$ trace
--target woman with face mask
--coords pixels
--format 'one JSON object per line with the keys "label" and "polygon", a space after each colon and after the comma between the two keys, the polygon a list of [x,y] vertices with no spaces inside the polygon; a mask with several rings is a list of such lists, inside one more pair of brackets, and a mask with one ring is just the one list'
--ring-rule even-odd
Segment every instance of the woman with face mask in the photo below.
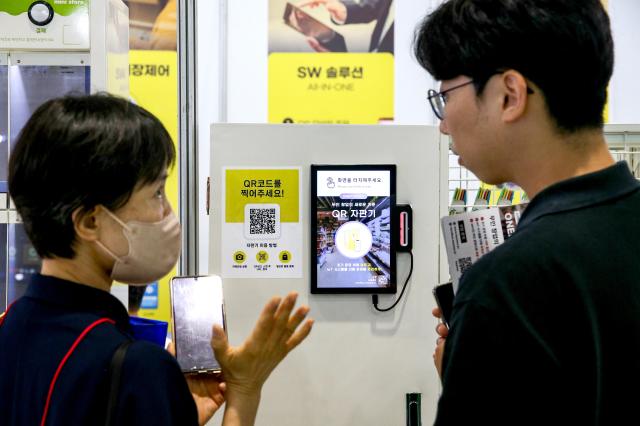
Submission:
{"label": "woman with face mask", "polygon": [[214,377],[185,379],[174,357],[159,346],[136,340],[127,347],[120,373],[117,400],[107,414],[108,393],[112,378],[109,370],[116,348],[132,338],[127,310],[109,293],[113,280],[140,286],[157,280],[173,270],[180,253],[180,225],[165,196],[165,180],[176,158],[172,140],[160,122],[147,111],[124,100],[106,95],[57,98],[42,105],[24,126],[10,158],[9,191],[31,241],[43,261],[40,275],[35,275],[24,296],[12,304],[0,319],[0,425],[94,425],[104,423],[108,413],[117,425],[204,425],[226,400],[224,425],[254,424],[261,387],[275,366],[309,334],[313,320],[305,320],[309,308],[303,306],[294,311],[295,293],[268,301],[250,338],[239,348],[230,347],[222,328],[214,328],[212,344],[227,383],[219,383]]}

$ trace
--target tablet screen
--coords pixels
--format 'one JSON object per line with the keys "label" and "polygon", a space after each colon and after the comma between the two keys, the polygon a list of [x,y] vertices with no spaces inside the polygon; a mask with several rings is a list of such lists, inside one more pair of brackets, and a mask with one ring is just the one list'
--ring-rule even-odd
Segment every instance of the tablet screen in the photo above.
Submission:
{"label": "tablet screen", "polygon": [[311,170],[312,252],[312,293],[396,293],[395,259],[396,249],[393,245],[395,228],[392,220],[395,209],[395,165],[367,165],[343,166],[313,165]]}

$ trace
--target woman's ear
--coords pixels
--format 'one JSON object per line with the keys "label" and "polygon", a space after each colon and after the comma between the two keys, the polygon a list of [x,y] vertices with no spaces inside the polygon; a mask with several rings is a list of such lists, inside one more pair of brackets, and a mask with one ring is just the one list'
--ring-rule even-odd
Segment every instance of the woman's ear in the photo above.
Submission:
{"label": "woman's ear", "polygon": [[504,122],[513,122],[521,118],[526,112],[528,100],[528,88],[527,81],[522,74],[514,70],[508,70],[502,74],[502,81],[504,93],[503,109],[502,113]]}
{"label": "woman's ear", "polygon": [[99,210],[96,206],[88,210],[83,207],[78,207],[72,214],[72,219],[77,237],[79,239],[87,241],[94,241],[98,240],[99,228]]}

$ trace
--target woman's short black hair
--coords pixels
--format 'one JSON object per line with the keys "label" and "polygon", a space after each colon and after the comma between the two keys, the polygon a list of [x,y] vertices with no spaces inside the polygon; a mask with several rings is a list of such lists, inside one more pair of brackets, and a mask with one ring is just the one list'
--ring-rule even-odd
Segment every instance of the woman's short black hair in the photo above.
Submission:
{"label": "woman's short black hair", "polygon": [[160,178],[175,161],[175,148],[170,136],[159,120],[148,111],[124,99],[105,94],[87,96],[68,96],[47,101],[36,110],[22,130],[9,161],[9,192],[23,221],[27,234],[40,256],[46,258],[73,258],[75,235],[72,214],[78,208],[88,211],[100,204],[113,211],[124,205],[139,186],[152,183]]}
{"label": "woman's short black hair", "polygon": [[589,128],[601,128],[603,124],[603,112],[607,97],[607,87],[613,71],[614,51],[609,19],[600,0],[449,0],[442,4],[421,23],[417,30],[414,45],[415,54],[420,64],[438,80],[445,80],[464,75],[474,79],[479,97],[489,77],[497,71],[509,69],[517,70],[538,87],[545,98],[548,110],[560,131],[569,132]]}

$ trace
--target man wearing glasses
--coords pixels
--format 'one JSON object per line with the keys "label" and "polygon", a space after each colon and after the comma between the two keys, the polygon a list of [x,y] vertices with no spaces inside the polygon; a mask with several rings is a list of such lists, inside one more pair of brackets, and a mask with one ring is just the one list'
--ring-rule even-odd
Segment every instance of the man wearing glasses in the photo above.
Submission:
{"label": "man wearing glasses", "polygon": [[640,186],[625,163],[614,163],[603,136],[603,117],[608,83],[613,69],[613,45],[608,16],[599,0],[449,0],[424,19],[416,34],[415,53],[421,65],[442,83],[438,91],[429,91],[428,99],[460,162],[487,183],[514,182],[523,188],[531,199],[514,235],[467,270],[460,281],[449,330],[442,323],[437,327],[439,337],[434,357],[443,385],[435,425],[611,425],[637,423],[636,392],[627,391],[640,383],[640,207]]}

